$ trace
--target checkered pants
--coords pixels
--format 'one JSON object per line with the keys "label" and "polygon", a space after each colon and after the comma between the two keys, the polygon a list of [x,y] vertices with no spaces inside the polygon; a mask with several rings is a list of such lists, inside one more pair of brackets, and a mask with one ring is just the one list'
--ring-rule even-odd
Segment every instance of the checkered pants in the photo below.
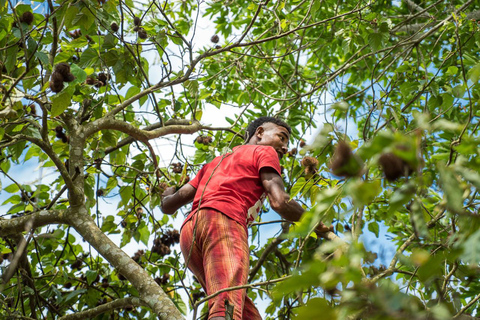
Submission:
{"label": "checkered pants", "polygon": [[[213,209],[201,209],[182,227],[180,238],[180,246],[186,262],[189,256],[188,267],[196,277],[208,296],[224,288],[245,285],[247,281],[249,269],[249,255],[248,236],[244,227],[220,212]],[[246,289],[224,292],[209,300],[209,319],[216,317],[225,317],[225,300],[234,305],[234,320],[261,320],[261,316],[251,300],[246,295]],[[195,225],[197,223],[195,238],[193,236]]]}

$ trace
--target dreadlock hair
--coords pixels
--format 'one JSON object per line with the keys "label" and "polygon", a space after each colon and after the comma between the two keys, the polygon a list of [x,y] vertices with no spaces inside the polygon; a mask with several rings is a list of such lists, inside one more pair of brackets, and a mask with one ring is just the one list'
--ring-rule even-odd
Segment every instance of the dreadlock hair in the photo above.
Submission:
{"label": "dreadlock hair", "polygon": [[272,123],[285,128],[288,130],[289,134],[291,134],[291,128],[287,123],[280,119],[272,117],[264,116],[258,118],[249,124],[246,130],[244,138],[246,144],[247,143],[248,143],[255,133],[258,127],[259,127],[265,123]]}

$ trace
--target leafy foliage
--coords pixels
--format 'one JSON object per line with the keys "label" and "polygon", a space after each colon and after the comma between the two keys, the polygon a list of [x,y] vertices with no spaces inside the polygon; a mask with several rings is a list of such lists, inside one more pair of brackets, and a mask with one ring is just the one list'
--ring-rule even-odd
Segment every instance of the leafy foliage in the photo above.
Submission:
{"label": "leafy foliage", "polygon": [[[186,184],[201,164],[241,143],[242,128],[259,115],[282,116],[292,127],[292,149],[282,161],[286,189],[309,209],[295,226],[283,225],[281,234],[252,249],[250,282],[257,282],[264,290],[248,290],[252,298],[270,296],[267,319],[301,319],[324,316],[334,319],[443,319],[475,316],[479,305],[478,194],[480,183],[479,139],[480,55],[480,5],[474,1],[305,1],[194,1],[137,3],[117,0],[51,1],[28,4],[0,0],[0,156],[5,214],[0,218],[2,283],[0,287],[0,312],[14,318],[149,318],[180,319],[188,303],[196,312],[203,301],[198,284],[185,282],[185,267],[171,239],[174,218],[158,213],[161,193],[169,186]],[[382,237],[386,230],[397,251],[383,260],[362,239]],[[235,118],[226,117],[229,127],[213,127],[204,114],[209,106],[237,111]],[[19,166],[33,163],[49,173],[48,182],[24,182]],[[320,221],[333,225],[343,241],[321,239],[309,234]],[[197,135],[186,144],[179,138],[172,161],[158,146],[178,135]],[[130,257],[119,248],[133,242],[144,248]],[[257,243],[265,224],[258,220],[252,228],[252,243]],[[307,134],[321,128],[314,141],[304,146]],[[193,157],[186,159],[182,150],[189,145],[196,149]],[[98,208],[101,198],[112,202],[108,210]],[[210,35],[200,27],[208,20],[212,25]],[[68,75],[58,76],[64,63],[70,68]],[[183,301],[179,294],[186,287],[190,301]],[[119,237],[118,246],[108,238]],[[307,156],[316,161],[301,161]]]}

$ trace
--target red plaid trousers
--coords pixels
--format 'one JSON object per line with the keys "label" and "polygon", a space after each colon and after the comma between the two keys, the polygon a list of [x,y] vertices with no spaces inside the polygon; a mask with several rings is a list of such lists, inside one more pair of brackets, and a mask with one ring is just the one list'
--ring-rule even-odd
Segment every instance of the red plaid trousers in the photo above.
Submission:
{"label": "red plaid trousers", "polygon": [[[182,227],[180,238],[180,246],[185,259],[188,263],[188,267],[196,277],[208,296],[222,289],[246,284],[249,270],[249,256],[248,235],[244,227],[220,212],[213,209],[201,209]],[[224,292],[209,300],[209,314],[208,319],[225,316],[225,300],[234,305],[234,320],[261,320],[261,316],[251,300],[246,295],[246,289],[241,289]],[[193,236],[196,223],[195,239]]]}

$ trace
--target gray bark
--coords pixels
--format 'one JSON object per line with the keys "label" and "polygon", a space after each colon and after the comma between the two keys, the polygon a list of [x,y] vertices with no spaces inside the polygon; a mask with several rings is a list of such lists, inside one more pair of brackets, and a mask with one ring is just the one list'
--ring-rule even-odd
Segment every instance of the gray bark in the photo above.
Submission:
{"label": "gray bark", "polygon": [[90,244],[120,273],[132,283],[139,293],[141,298],[161,320],[176,320],[185,319],[176,307],[170,298],[155,281],[151,278],[149,274],[108,238],[98,227],[90,216],[89,216],[85,207],[81,207],[70,214],[68,218],[70,225]]}

